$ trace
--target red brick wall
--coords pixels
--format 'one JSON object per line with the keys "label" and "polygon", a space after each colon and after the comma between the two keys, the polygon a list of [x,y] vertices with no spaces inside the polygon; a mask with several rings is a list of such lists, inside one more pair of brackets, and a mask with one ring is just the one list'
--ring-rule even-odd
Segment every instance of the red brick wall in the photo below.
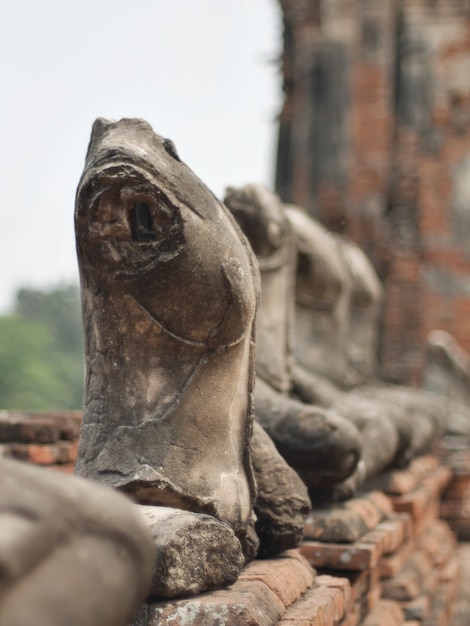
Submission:
{"label": "red brick wall", "polygon": [[450,331],[468,352],[470,347],[470,182],[470,133],[470,4],[467,0],[401,1],[343,0],[280,0],[285,22],[283,70],[286,99],[281,113],[276,186],[283,200],[300,204],[333,230],[347,234],[368,252],[387,288],[381,347],[382,374],[395,380],[419,382],[427,333],[436,327]]}

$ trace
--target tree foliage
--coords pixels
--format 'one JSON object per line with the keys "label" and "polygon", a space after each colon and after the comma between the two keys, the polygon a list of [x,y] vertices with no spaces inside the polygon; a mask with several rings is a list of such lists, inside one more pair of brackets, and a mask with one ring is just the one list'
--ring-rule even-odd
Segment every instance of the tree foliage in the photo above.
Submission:
{"label": "tree foliage", "polygon": [[83,340],[79,291],[76,285],[61,285],[46,292],[22,287],[17,293],[13,313],[7,316],[0,316],[0,408],[35,409],[69,409],[80,408],[82,404],[83,368]]}

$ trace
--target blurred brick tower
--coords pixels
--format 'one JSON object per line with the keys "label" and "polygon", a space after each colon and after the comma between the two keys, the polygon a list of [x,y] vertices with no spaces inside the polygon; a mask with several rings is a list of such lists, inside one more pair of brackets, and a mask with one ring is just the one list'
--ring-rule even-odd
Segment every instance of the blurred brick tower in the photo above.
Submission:
{"label": "blurred brick tower", "polygon": [[285,97],[279,123],[276,187],[283,200],[300,204],[332,230],[345,234],[361,245],[372,260],[387,289],[381,343],[381,375],[398,382],[419,383],[428,331],[438,327],[452,333],[464,348],[470,352],[470,0],[279,0],[283,12],[284,36],[282,67]]}

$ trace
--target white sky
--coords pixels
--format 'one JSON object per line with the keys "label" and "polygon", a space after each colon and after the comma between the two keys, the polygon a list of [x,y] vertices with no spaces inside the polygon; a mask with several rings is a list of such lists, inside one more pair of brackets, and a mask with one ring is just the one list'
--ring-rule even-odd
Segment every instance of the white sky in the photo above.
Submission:
{"label": "white sky", "polygon": [[219,197],[227,185],[260,182],[272,185],[276,136],[276,116],[280,107],[280,79],[275,62],[281,47],[281,23],[277,0],[66,0],[2,0],[0,24],[1,94],[0,98],[1,174],[2,196],[0,232],[0,313],[6,311],[18,286],[43,287],[64,280],[78,280],[73,227],[74,195],[83,164],[93,119],[100,116],[110,118],[141,117],[150,122],[157,133],[172,138],[181,157]]}

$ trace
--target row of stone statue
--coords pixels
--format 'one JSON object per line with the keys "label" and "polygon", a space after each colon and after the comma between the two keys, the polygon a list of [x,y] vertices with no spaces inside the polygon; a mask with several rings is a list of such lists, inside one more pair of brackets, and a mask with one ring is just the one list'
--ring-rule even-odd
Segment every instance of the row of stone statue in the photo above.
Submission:
{"label": "row of stone statue", "polygon": [[[257,498],[270,497],[269,469],[257,462],[257,439],[251,440],[253,404],[256,420],[270,436],[280,454],[308,486],[311,498],[351,495],[363,481],[393,465],[401,465],[425,450],[444,432],[447,411],[444,403],[422,391],[382,384],[372,379],[382,288],[370,264],[358,247],[331,234],[298,207],[284,206],[278,197],[258,184],[228,190],[224,206],[179,158],[173,143],[155,134],[142,120],[96,121],[84,171],[77,194],[76,225],[83,294],[87,368],[84,416],[77,469],[78,473],[130,493],[141,503],[172,506],[210,514],[232,526],[250,559],[258,550],[253,514]],[[261,544],[262,554],[276,551],[278,546]]]}
{"label": "row of stone statue", "polygon": [[[256,556],[268,556],[298,544],[312,500],[350,497],[363,483],[388,467],[405,465],[412,457],[428,449],[445,430],[450,404],[429,393],[380,383],[373,378],[382,289],[370,264],[358,247],[328,232],[299,207],[285,206],[276,195],[258,184],[228,191],[223,205],[180,159],[172,142],[155,134],[145,121],[125,119],[119,122],[95,121],[76,203],[76,234],[82,289],[86,366],[83,422],[76,471],[82,476],[129,494],[153,531],[150,539],[120,502],[95,508],[102,495],[99,491],[87,498],[84,482],[60,486],[61,477],[42,479],[30,468],[19,469],[3,460],[3,475],[11,478],[0,490],[10,504],[0,518],[16,545],[0,562],[11,575],[0,592],[0,623],[25,626],[35,611],[38,624],[105,625],[124,624],[144,596],[153,572],[152,595],[168,596],[191,593],[233,582],[244,562]],[[177,535],[185,532],[193,537],[166,551],[167,533]],[[67,575],[81,594],[79,603],[67,603]],[[63,589],[45,593],[60,572],[65,571]],[[47,531],[48,524],[62,516],[66,519],[58,535]],[[97,581],[97,562],[107,562],[104,587]],[[112,586],[119,587],[119,603],[108,599]],[[206,535],[207,551],[193,543]],[[179,587],[167,583],[176,568]],[[30,485],[27,504],[21,497],[24,485]],[[130,582],[127,596],[116,580]]]}

